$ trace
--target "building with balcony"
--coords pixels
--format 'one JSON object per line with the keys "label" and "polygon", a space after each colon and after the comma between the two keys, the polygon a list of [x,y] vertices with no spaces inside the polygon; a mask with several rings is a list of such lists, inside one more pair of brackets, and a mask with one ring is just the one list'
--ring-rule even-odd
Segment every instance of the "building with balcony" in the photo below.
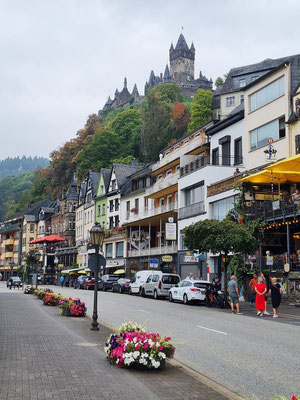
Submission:
{"label": "building with balcony", "polygon": [[99,182],[100,177],[100,173],[89,171],[84,181],[80,184],[78,196],[78,205],[76,209],[75,224],[74,230],[75,234],[75,240],[78,253],[77,256],[77,263],[79,267],[86,268],[88,265],[88,245],[90,237],[89,234],[90,230],[95,223],[95,199]]}

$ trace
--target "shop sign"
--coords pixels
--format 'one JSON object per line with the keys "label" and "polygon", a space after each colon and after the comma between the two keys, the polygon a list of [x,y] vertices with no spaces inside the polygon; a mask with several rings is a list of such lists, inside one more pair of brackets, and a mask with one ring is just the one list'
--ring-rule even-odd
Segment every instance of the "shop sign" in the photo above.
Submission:
{"label": "shop sign", "polygon": [[175,241],[177,236],[176,237],[176,232],[177,228],[176,227],[176,223],[166,223],[165,226],[166,236],[166,240]]}
{"label": "shop sign", "polygon": [[300,280],[300,271],[293,271],[289,272],[288,278],[291,280]]}
{"label": "shop sign", "polygon": [[189,255],[185,255],[184,258],[184,262],[187,263],[194,263],[196,262],[197,264],[198,260],[197,257]]}
{"label": "shop sign", "polygon": [[165,262],[172,262],[173,261],[173,257],[169,255],[164,255],[166,256],[162,256],[162,261]]}
{"label": "shop sign", "polygon": [[272,207],[274,211],[277,210],[281,209],[280,208],[280,201],[278,200],[276,200],[272,202]]}
{"label": "shop sign", "polygon": [[149,262],[150,264],[150,268],[158,268],[158,259],[150,259]]}

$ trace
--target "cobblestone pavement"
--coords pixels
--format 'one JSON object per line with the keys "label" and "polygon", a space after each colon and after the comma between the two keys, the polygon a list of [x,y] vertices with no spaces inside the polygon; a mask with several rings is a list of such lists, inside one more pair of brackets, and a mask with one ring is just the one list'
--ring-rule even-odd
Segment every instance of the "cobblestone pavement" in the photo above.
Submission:
{"label": "cobblestone pavement", "polygon": [[57,307],[44,307],[41,301],[30,295],[25,295],[19,291],[9,291],[1,289],[0,294],[0,400],[12,399],[17,400],[38,400],[45,399],[66,400],[119,399],[124,400],[133,398],[175,400],[190,398],[195,399],[210,399],[219,400],[227,398],[207,387],[193,376],[187,373],[181,368],[168,364],[163,371],[144,372],[140,371],[119,369],[110,365],[106,360],[103,348],[106,339],[110,332],[108,328],[101,326],[99,332],[90,331],[90,318],[81,319],[61,317]]}

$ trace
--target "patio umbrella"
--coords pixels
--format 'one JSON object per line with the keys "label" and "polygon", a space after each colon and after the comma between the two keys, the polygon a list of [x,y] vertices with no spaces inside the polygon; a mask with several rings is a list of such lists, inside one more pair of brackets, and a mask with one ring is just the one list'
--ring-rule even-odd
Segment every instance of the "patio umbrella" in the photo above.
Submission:
{"label": "patio umbrella", "polygon": [[43,243],[46,242],[59,242],[68,240],[64,238],[56,235],[49,235],[39,238],[35,239],[29,242],[29,244]]}
{"label": "patio umbrella", "polygon": [[80,270],[79,272],[78,270],[78,274],[86,274],[88,273],[84,270]]}

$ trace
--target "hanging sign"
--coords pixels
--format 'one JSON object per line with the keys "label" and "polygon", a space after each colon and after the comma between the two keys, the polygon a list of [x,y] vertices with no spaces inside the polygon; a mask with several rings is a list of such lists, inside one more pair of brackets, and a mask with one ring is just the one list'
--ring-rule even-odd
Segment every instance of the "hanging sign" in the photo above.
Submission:
{"label": "hanging sign", "polygon": [[164,255],[166,256],[162,256],[162,261],[165,262],[172,262],[173,261],[173,257],[169,255]]}
{"label": "hanging sign", "polygon": [[165,226],[166,236],[166,240],[175,241],[177,236],[176,235],[176,223],[166,223]]}

